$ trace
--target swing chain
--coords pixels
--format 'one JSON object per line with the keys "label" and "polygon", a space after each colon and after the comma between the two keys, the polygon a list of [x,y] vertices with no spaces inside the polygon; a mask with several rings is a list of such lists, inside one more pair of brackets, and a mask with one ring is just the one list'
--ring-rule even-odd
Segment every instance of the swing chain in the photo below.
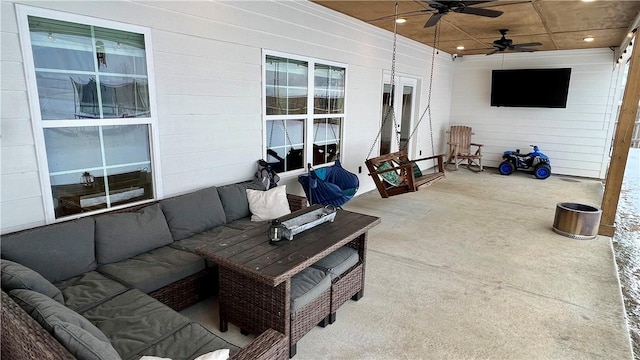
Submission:
{"label": "swing chain", "polygon": [[[440,23],[438,23],[434,30],[434,39],[432,51],[430,73],[429,87],[428,91],[427,106],[423,112],[419,120],[413,129],[409,136],[409,140],[418,128],[419,125],[423,119],[426,112],[428,112],[429,122],[430,135],[432,155],[435,155],[435,150],[433,132],[433,128],[431,112],[431,104],[432,88],[434,72],[435,57],[436,53],[436,48],[439,32]],[[405,146],[408,145],[408,140]]]}
{"label": "swing chain", "polygon": [[385,124],[389,118],[390,113],[393,118],[394,128],[394,132],[396,132],[396,137],[398,144],[398,149],[400,146],[400,140],[399,135],[396,130],[397,125],[395,115],[393,100],[395,89],[395,68],[396,62],[397,40],[397,23],[396,21],[398,17],[398,1],[395,2],[394,19],[393,46],[392,53],[391,76],[391,86],[390,93],[388,101],[387,110],[383,117],[381,126],[373,143],[370,149],[366,158],[370,158],[372,152],[381,136]]}

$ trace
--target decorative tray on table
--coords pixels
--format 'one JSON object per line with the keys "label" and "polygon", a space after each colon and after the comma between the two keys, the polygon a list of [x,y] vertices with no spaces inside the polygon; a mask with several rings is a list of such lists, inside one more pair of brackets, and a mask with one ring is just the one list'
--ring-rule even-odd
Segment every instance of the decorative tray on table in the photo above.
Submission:
{"label": "decorative tray on table", "polygon": [[282,222],[283,237],[289,240],[293,240],[293,236],[304,231],[312,228],[325,222],[333,222],[336,215],[336,208],[330,205],[326,206]]}

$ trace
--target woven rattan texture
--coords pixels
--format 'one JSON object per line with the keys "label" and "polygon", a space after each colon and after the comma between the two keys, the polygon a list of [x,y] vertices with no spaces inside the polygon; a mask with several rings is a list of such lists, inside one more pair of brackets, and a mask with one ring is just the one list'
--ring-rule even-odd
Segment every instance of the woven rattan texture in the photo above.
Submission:
{"label": "woven rattan texture", "polygon": [[335,313],[341,305],[342,305],[354,295],[363,289],[364,285],[363,280],[364,280],[363,273],[363,263],[358,263],[347,272],[346,272],[340,277],[334,280],[331,287],[331,313]]}
{"label": "woven rattan texture", "polygon": [[226,290],[220,292],[219,298],[221,317],[225,320],[233,323],[242,329],[254,334],[258,334],[270,328],[283,333],[288,334],[289,324],[282,312],[286,305],[287,299],[290,295],[290,290],[286,282],[274,287],[254,280],[242,274],[219,267],[220,288]]}
{"label": "woven rattan texture", "polygon": [[149,293],[149,295],[175,310],[180,311],[212,295],[215,290],[215,277],[218,273],[212,268],[208,268],[200,272],[168,285],[153,292]]}
{"label": "woven rattan texture", "polygon": [[296,211],[307,207],[308,205],[306,197],[292,194],[287,194],[287,196],[291,212]]}
{"label": "woven rattan texture", "polygon": [[291,314],[290,339],[291,346],[293,345],[318,324],[322,320],[330,314],[330,298],[331,290],[327,289],[313,300],[302,308]]}
{"label": "woven rattan texture", "polygon": [[54,337],[45,330],[18,305],[2,290],[1,299],[1,355],[3,359],[12,360],[51,360],[76,359]]}

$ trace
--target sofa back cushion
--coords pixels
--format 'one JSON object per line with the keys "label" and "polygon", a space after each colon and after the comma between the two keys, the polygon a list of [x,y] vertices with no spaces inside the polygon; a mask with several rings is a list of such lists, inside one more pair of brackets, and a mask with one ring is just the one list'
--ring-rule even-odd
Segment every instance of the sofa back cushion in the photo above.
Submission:
{"label": "sofa back cushion", "polygon": [[216,187],[210,187],[187,194],[165,199],[160,201],[160,205],[168,223],[174,241],[181,240],[223,224],[226,222],[226,216],[219,196]]}
{"label": "sofa back cushion", "polygon": [[251,216],[247,196],[246,189],[260,190],[264,192],[265,188],[263,182],[259,179],[254,179],[256,180],[222,186],[217,188],[218,192],[225,214],[227,223],[243,218]]}
{"label": "sofa back cushion", "polygon": [[21,264],[37,272],[49,281],[53,283],[71,278],[89,271],[95,270],[97,266],[95,254],[94,232],[95,228],[93,217],[82,218],[82,219],[44,226],[35,229],[2,236],[2,245],[0,249],[1,257]]}
{"label": "sofa back cushion", "polygon": [[32,290],[45,295],[53,299],[62,304],[64,304],[64,298],[62,293],[59,289],[36,272],[18,263],[13,262],[9,260],[4,259],[0,261],[1,273],[1,283],[2,289],[8,292],[15,289],[21,289]]}
{"label": "sofa back cushion", "polygon": [[96,255],[98,263],[106,264],[120,261],[172,243],[173,241],[166,221],[158,203],[144,208],[136,212],[128,212],[95,216],[96,226]]}
{"label": "sofa back cushion", "polygon": [[121,358],[105,334],[84,317],[50,298],[34,291],[17,289],[12,291],[8,294],[33,318],[46,330],[51,333],[66,349],[78,359],[83,360],[115,360]]}

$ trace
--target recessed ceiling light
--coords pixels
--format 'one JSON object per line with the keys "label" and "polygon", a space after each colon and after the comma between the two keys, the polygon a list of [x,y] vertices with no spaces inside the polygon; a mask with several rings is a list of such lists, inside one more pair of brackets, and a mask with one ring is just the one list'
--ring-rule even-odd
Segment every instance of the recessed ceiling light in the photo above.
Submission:
{"label": "recessed ceiling light", "polygon": [[406,23],[407,21],[407,19],[403,18],[399,18],[395,20],[396,23],[401,24]]}
{"label": "recessed ceiling light", "polygon": [[582,0],[582,2],[592,2],[596,0],[594,0]]}
{"label": "recessed ceiling light", "polygon": [[584,41],[587,42],[591,42],[595,40],[595,38],[590,36],[588,37],[583,38]]}
{"label": "recessed ceiling light", "polygon": [[456,49],[459,50],[463,50],[466,48],[464,46],[460,45],[461,46],[457,46]]}
{"label": "recessed ceiling light", "polygon": [[633,32],[628,32],[627,37],[628,38],[633,38],[634,34]]}

